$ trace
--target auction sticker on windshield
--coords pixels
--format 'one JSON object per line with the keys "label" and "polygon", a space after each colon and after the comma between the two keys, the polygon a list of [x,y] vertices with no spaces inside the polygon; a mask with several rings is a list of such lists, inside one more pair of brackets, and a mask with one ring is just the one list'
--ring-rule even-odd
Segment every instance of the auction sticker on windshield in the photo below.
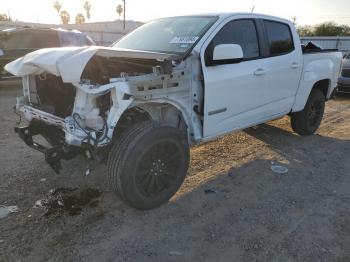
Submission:
{"label": "auction sticker on windshield", "polygon": [[200,37],[194,36],[185,36],[181,37],[177,36],[178,37],[175,37],[168,43],[173,44],[191,44],[195,43],[198,39]]}

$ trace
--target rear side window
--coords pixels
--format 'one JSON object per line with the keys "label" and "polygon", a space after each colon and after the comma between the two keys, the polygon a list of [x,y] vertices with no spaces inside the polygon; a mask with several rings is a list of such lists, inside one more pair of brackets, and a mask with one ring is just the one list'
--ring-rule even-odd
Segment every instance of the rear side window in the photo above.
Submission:
{"label": "rear side window", "polygon": [[280,22],[267,21],[265,20],[264,22],[267,34],[269,45],[269,50],[271,55],[280,55],[288,53],[294,50],[293,40],[291,32],[289,27],[287,24],[279,23]]}
{"label": "rear side window", "polygon": [[249,59],[259,57],[259,46],[256,28],[253,20],[243,19],[245,20],[235,20],[230,22],[223,27],[217,34],[212,41],[212,50],[216,46],[222,44],[237,44],[241,46],[243,50],[244,59]]}

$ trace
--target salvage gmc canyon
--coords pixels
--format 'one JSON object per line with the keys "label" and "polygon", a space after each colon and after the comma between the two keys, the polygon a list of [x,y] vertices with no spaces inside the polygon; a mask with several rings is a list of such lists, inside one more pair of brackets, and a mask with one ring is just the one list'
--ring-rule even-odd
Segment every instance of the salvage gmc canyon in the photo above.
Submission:
{"label": "salvage gmc canyon", "polygon": [[[190,146],[211,140],[219,136],[289,115],[293,130],[301,136],[311,135],[318,129],[324,114],[325,102],[329,99],[336,85],[340,69],[342,54],[334,50],[325,50],[312,43],[302,46],[297,31],[291,22],[277,17],[246,13],[228,13],[162,18],[145,24],[118,41],[111,47],[88,46],[84,47],[49,48],[35,51],[6,65],[5,69],[14,75],[22,77],[23,85],[23,95],[17,98],[16,110],[25,121],[15,129],[19,136],[29,146],[44,153],[46,161],[58,173],[61,168],[61,161],[71,159],[80,154],[107,164],[107,171],[111,187],[127,204],[139,209],[151,209],[168,201],[180,187],[187,173],[190,157]],[[37,143],[37,135],[43,136],[50,146]]]}

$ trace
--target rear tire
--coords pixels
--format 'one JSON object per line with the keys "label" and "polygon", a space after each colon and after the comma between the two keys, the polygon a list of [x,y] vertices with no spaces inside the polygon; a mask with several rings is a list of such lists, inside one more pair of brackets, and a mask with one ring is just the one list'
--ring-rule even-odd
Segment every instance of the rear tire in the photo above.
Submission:
{"label": "rear tire", "polygon": [[140,209],[150,209],[158,206],[168,201],[176,192],[183,182],[186,176],[189,164],[189,146],[187,140],[187,134],[179,129],[167,126],[163,126],[153,121],[144,121],[137,124],[127,129],[118,139],[114,144],[110,153],[108,161],[108,173],[110,183],[113,189],[122,200],[131,206]]}
{"label": "rear tire", "polygon": [[292,129],[297,133],[302,136],[306,136],[314,134],[319,127],[321,123],[324,114],[325,106],[325,96],[322,91],[318,89],[311,90],[311,92],[307,102],[303,111],[294,113],[292,113],[291,117],[291,121]]}

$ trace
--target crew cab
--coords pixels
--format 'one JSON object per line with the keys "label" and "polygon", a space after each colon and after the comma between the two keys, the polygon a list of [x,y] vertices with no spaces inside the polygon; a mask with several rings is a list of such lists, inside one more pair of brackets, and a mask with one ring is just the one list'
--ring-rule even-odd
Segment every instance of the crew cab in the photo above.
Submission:
{"label": "crew cab", "polygon": [[[182,184],[188,170],[190,155],[190,146],[214,139],[219,136],[289,115],[293,130],[300,135],[311,135],[318,129],[323,116],[325,105],[337,83],[342,55],[335,50],[323,50],[311,44],[302,47],[297,31],[290,21],[276,17],[247,13],[227,13],[163,18],[149,22],[119,40],[111,47],[52,48],[35,51],[7,65],[5,69],[15,75],[23,77],[23,96],[17,98],[16,110],[23,115],[28,124],[14,128],[26,144],[44,153],[47,162],[58,172],[61,168],[61,159],[70,159],[79,154],[107,163],[109,181],[115,192],[128,204],[138,209],[148,209],[156,207],[169,200]],[[51,145],[50,149],[35,142],[35,135],[43,135]]]}

